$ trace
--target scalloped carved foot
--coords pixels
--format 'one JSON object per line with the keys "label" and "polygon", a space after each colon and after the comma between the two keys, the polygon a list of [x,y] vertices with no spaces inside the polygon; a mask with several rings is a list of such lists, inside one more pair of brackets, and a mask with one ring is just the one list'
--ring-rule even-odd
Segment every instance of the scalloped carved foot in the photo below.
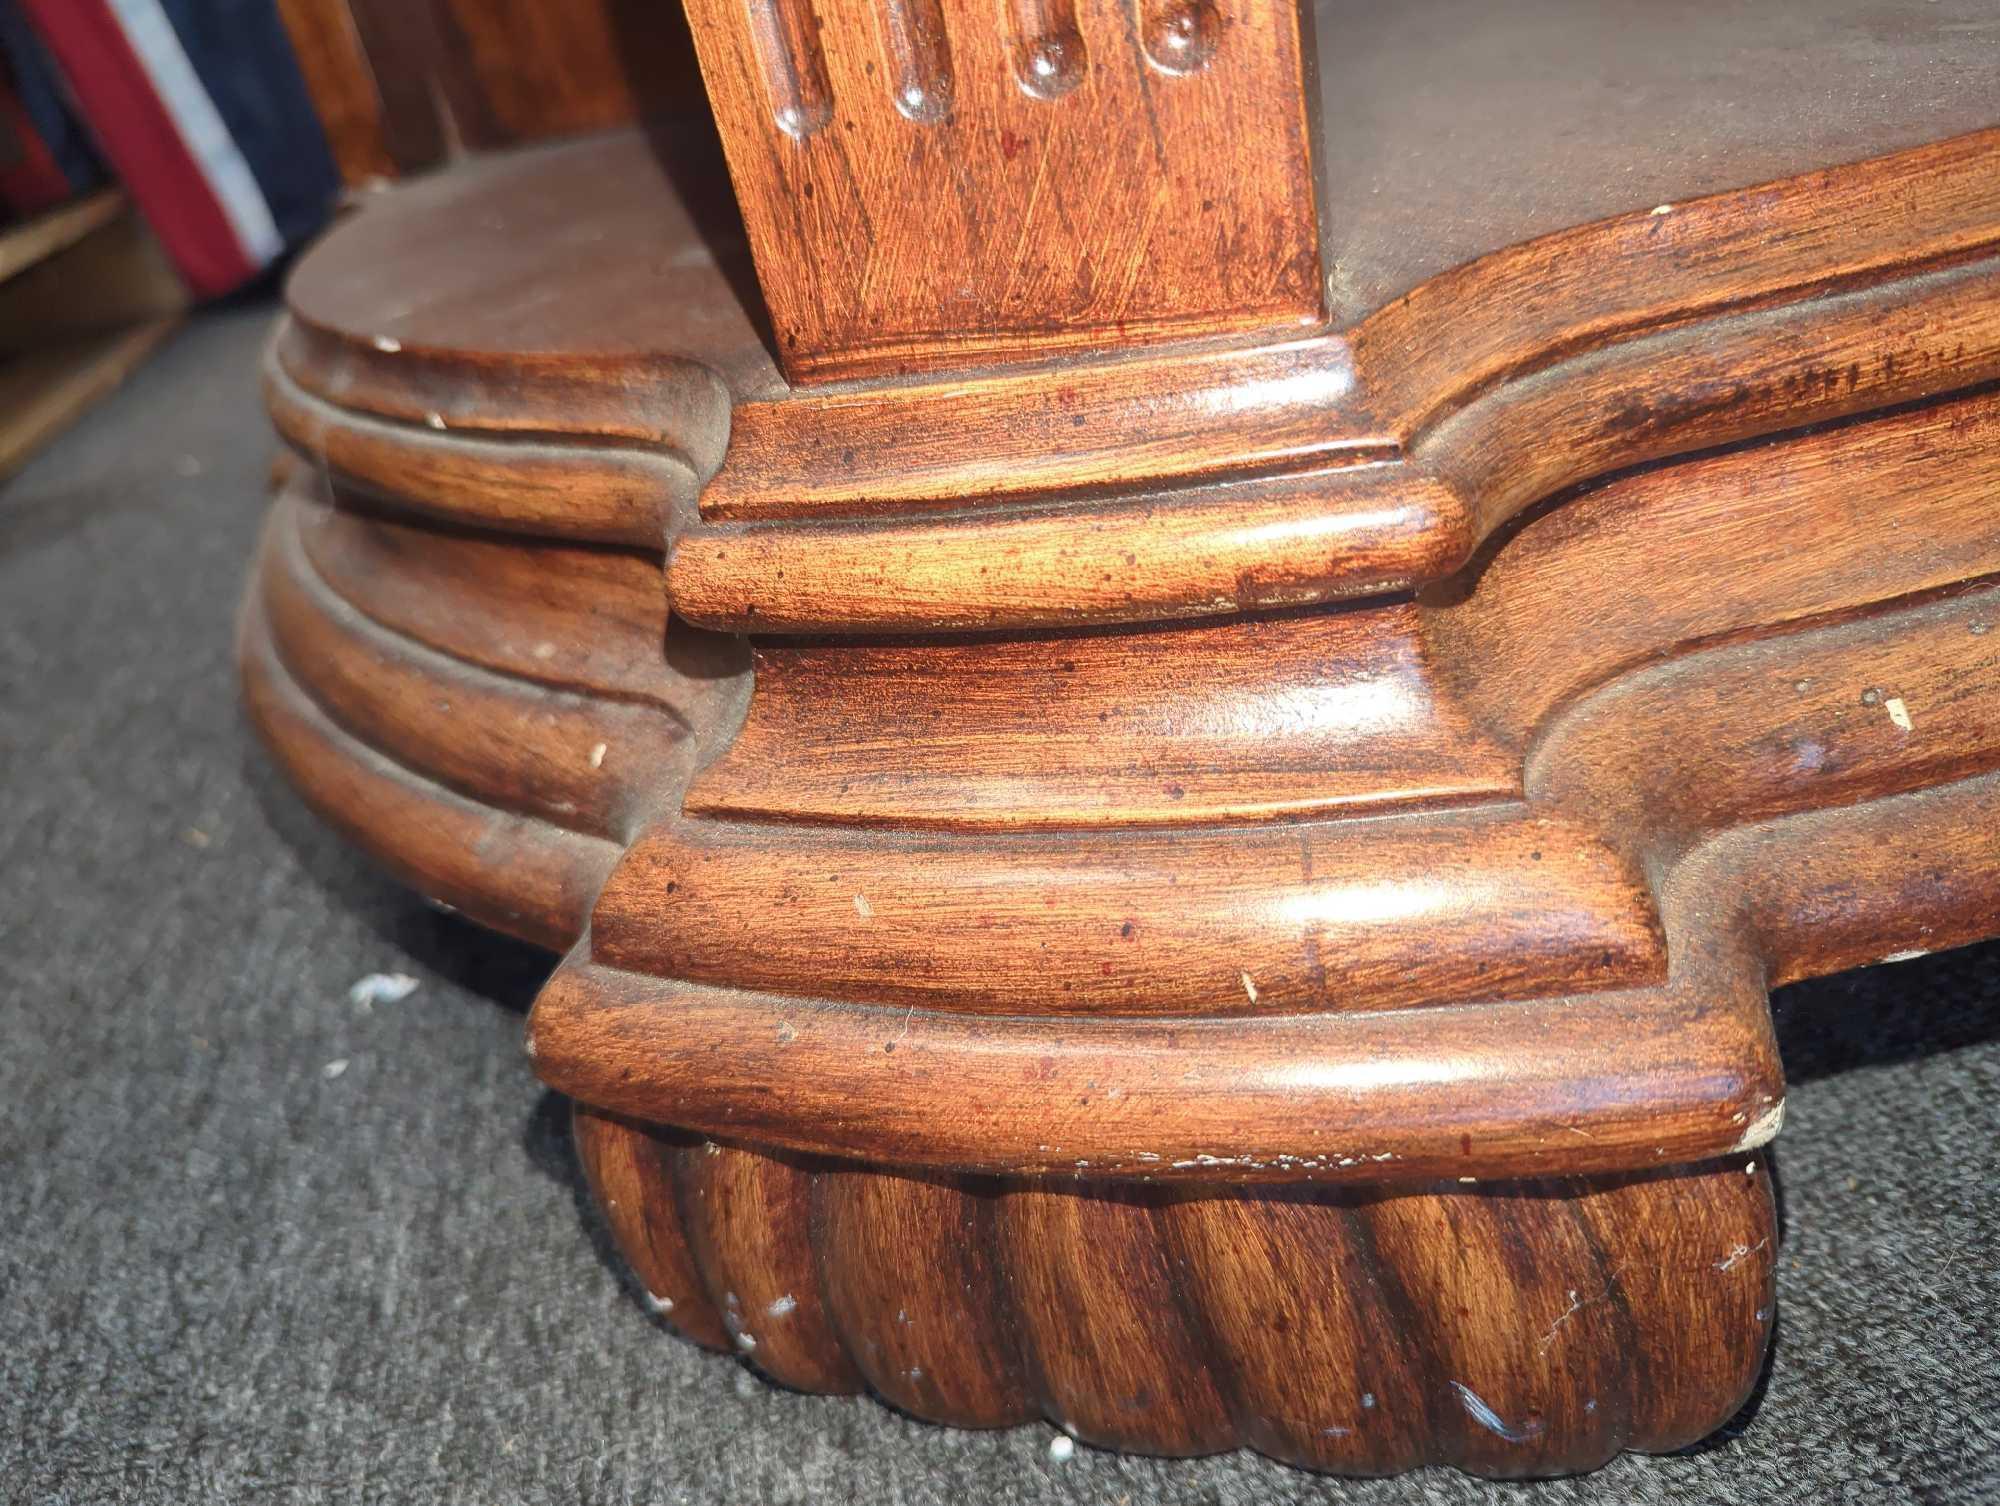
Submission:
{"label": "scalloped carved foot", "polygon": [[1776,1245],[1773,1201],[1761,1154],[1652,1174],[1395,1189],[1191,1187],[906,1175],[856,1165],[771,1155],[577,1108],[574,1139],[590,1183],[653,1308],[686,1337],[738,1353],[773,1380],[815,1392],[869,1390],[918,1417],[969,1427],[1009,1426],[1043,1416],[1091,1445],[1182,1456],[1245,1446],[1309,1468],[1375,1476],[1442,1462],[1483,1476],[1537,1476],[1591,1470],[1624,1449],[1663,1452],[1700,1440],[1740,1408],[1755,1383],[1770,1330]]}

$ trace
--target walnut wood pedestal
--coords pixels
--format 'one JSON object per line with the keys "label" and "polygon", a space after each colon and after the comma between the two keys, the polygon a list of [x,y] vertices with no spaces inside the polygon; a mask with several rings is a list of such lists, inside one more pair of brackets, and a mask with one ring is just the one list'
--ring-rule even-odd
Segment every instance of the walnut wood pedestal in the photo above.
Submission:
{"label": "walnut wood pedestal", "polygon": [[[285,467],[242,625],[249,713],[278,761],[324,816],[430,897],[566,954],[528,1021],[534,1070],[576,1102],[576,1146],[621,1249],[668,1324],[794,1388],[873,1393],[918,1417],[982,1428],[1048,1418],[1089,1444],[1172,1455],[1248,1447],[1318,1470],[1380,1474],[1438,1462],[1486,1475],[1558,1474],[1701,1440],[1750,1395],[1771,1333],[1777,1230],[1764,1150],[1784,1112],[1767,992],[1786,981],[2000,932],[2000,135],[1971,135],[1710,198],[1643,207],[1482,255],[1347,320],[1322,294],[1307,123],[1274,107],[1260,117],[1264,172],[1167,177],[1246,229],[1220,282],[1190,270],[1218,254],[1196,212],[1134,262],[1092,260],[1092,287],[1054,278],[1060,235],[1013,254],[957,199],[922,244],[853,249],[886,179],[825,200],[878,135],[955,129],[850,93],[859,66],[836,16],[803,42],[695,17],[764,301],[634,134],[477,161],[379,197],[299,265],[265,374],[272,416],[301,459]],[[1218,130],[1201,67],[1299,72],[1296,29],[1204,31],[1198,5],[1141,37],[1188,73],[1143,63],[1179,142]],[[902,38],[911,76],[961,114],[1112,109],[1103,96],[990,98],[984,33],[939,63],[921,26]],[[739,118],[748,90],[779,87],[783,130]],[[1094,68],[1126,69],[1081,3]],[[1029,180],[996,155],[994,205]]]}

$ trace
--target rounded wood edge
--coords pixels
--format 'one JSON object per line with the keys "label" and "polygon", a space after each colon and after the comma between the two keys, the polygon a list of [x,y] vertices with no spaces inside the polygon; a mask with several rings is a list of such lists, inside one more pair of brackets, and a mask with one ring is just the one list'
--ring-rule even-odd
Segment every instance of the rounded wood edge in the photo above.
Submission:
{"label": "rounded wood edge", "polygon": [[277,652],[261,591],[252,590],[239,619],[237,655],[246,715],[287,778],[319,815],[415,890],[499,931],[561,952],[585,927],[588,910],[616,861],[619,848],[609,841],[566,830],[528,815],[505,812],[451,791],[382,754],[341,729],[296,681]]}
{"label": "rounded wood edge", "polygon": [[694,985],[595,965],[580,947],[548,982],[531,1012],[527,1045],[539,1075],[558,1090],[621,1115],[676,1121],[710,1134],[744,1135],[794,1151],[960,1171],[1107,1176],[1183,1184],[1215,1179],[1373,1183],[1641,1169],[1754,1147],[1777,1133],[1784,1091],[1761,984],[1740,958],[1711,957],[1707,968],[1663,986],[1547,1000],[1341,1014],[1176,1019],[1005,1017],[836,1004]]}
{"label": "rounded wood edge", "polygon": [[[541,352],[502,362],[294,318],[273,348],[273,416],[315,458],[398,501],[479,522],[675,549],[675,606],[692,620],[736,631],[895,633],[1180,619],[1405,589],[1459,570],[1482,539],[1543,497],[1622,468],[1966,388],[2000,377],[2000,320],[1993,315],[2000,209],[1990,190],[2000,133],[1986,132],[1883,158],[1601,222],[1492,254],[1418,288],[1353,331],[1112,353],[1099,360],[785,389],[765,367],[744,368],[736,320],[709,350],[698,319],[673,328],[684,347],[610,362]],[[1554,277],[1561,295],[1523,302],[1518,287]],[[684,250],[708,266],[692,224],[679,224]],[[312,255],[339,262],[339,234]],[[369,212],[397,214],[395,193]]]}

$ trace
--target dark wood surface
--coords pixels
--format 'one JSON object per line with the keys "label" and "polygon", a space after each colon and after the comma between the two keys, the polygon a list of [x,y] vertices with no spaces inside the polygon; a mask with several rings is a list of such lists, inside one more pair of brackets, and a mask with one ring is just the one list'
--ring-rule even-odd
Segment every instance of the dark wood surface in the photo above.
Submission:
{"label": "dark wood surface", "polygon": [[1144,0],[1134,7],[1108,0],[1018,0],[998,8],[965,0],[747,0],[695,0],[689,10],[784,366],[794,378],[822,379],[1249,329],[1314,326],[1324,314],[1308,95],[1302,84],[1311,37],[1293,0]]}
{"label": "dark wood surface", "polygon": [[[1411,182],[1367,211],[1365,142],[1325,141],[1329,188],[1308,226],[1330,289],[1324,304],[1258,303],[1260,239],[1199,289],[1168,277],[1129,328],[1072,284],[1007,280],[999,233],[935,185],[962,170],[1013,206],[1018,169],[976,134],[999,111],[1106,111],[1115,97],[1311,102],[1281,27],[1250,40],[1235,11],[1151,11],[1109,49],[1101,10],[718,5],[696,12],[748,240],[636,133],[485,160],[382,197],[300,264],[265,376],[274,419],[303,461],[285,468],[242,629],[247,701],[278,759],[328,818],[436,898],[568,954],[530,1016],[535,1070],[579,1103],[578,1148],[618,1242],[668,1321],[795,1387],[875,1392],[919,1415],[980,1426],[1048,1416],[1092,1443],[1183,1454],[1247,1444],[1308,1466],[1371,1473],[1442,1461],[1494,1476],[1560,1472],[1700,1438],[1748,1393],[1768,1339],[1776,1224],[1761,1152],[1784,1118],[1767,991],[1779,982],[2000,933],[2000,538],[1989,514],[2000,412],[2000,132],[1932,139],[1963,101],[1809,123],[1784,114],[1802,84],[1775,80],[1756,151],[1714,126],[1728,169],[1662,147],[1619,180],[1574,166],[1559,123],[1523,122],[1515,209],[1437,178],[1436,243],[1418,236]],[[1136,174],[1037,246],[1074,267],[1111,239],[1131,254],[1189,183]],[[991,93],[1013,24],[1077,30],[1092,71],[1057,97]],[[1748,53],[1859,23],[1833,6],[1743,22]],[[1162,71],[1140,32],[1175,18],[1220,40],[1199,68]],[[1896,6],[1877,19],[1913,69],[1952,34]],[[1310,183],[1260,160],[1212,223]],[[1496,58],[1461,67],[1467,118],[1514,87]],[[938,315],[945,270],[967,274],[980,307],[962,327]],[[913,224],[943,203],[931,262],[907,262]],[[1343,34],[1424,38],[1421,8]],[[1115,119],[1060,149],[1118,159]],[[1308,61],[1350,69],[1322,10]],[[1402,262],[1355,253],[1372,235],[1411,242]],[[867,180],[826,203],[830,172]]]}
{"label": "dark wood surface", "polygon": [[906,1176],[852,1163],[792,1161],[578,1109],[575,1134],[586,1169],[656,1314],[696,1342],[736,1352],[775,1380],[821,1391],[867,1387],[908,1412],[965,1426],[1004,1426],[1044,1415],[1088,1443],[1146,1452],[1201,1453],[1243,1444],[1312,1468],[1383,1475],[1438,1461],[1497,1477],[1591,1469],[1623,1448],[1665,1452],[1699,1439],[1730,1415],[1753,1386],[1772,1319],[1776,1232],[1770,1178],[1761,1156],[1671,1174],[1362,1192],[1301,1188],[1277,1195],[1214,1188],[1178,1194],[1129,1184]]}
{"label": "dark wood surface", "polygon": [[623,125],[646,118],[699,116],[701,87],[680,5],[617,0],[276,0],[300,68],[343,179],[359,188],[435,168],[477,152]]}

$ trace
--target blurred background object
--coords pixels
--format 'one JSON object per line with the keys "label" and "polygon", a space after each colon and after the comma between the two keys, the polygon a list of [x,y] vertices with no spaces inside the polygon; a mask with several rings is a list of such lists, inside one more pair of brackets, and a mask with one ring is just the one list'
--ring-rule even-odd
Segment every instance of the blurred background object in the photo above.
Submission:
{"label": "blurred background object", "polygon": [[707,116],[707,106],[681,5],[657,0],[276,0],[343,179],[357,187],[442,164],[464,153],[676,115]]}
{"label": "blurred background object", "polygon": [[222,298],[256,282],[325,223],[337,200],[338,176],[272,0],[0,0],[0,203],[8,217],[0,232],[0,477],[134,370],[192,302]]}

